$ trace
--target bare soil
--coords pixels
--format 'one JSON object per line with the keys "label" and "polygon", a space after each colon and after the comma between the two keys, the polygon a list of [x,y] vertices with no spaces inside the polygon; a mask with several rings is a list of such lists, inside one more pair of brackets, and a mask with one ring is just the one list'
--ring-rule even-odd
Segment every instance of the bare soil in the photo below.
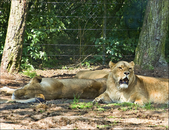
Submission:
{"label": "bare soil", "polygon": [[[10,99],[11,95],[5,95],[4,93],[0,93],[0,98],[1,96],[0,103],[0,128],[3,129],[168,129],[168,108],[161,104],[152,104],[153,110],[148,110],[144,108],[140,107],[133,107],[133,108],[118,106],[112,104],[110,105],[100,104],[99,103],[100,107],[94,106],[92,108],[78,109],[72,109],[71,106],[73,99],[62,99],[47,101],[44,103],[30,103],[26,104],[18,103],[4,103],[4,101]],[[6,86],[12,88],[18,88],[23,86],[29,82],[30,78],[27,77],[20,74],[11,75],[3,73],[1,74],[0,87]],[[80,69],[68,70],[64,70],[55,69],[51,70],[36,70],[37,74],[44,77],[61,78],[73,78],[74,76]],[[136,74],[149,76],[156,77],[161,77],[168,78],[168,71],[164,68],[159,68],[161,69],[156,69],[152,71],[144,71],[137,69],[135,71]],[[89,102],[93,100],[80,99],[79,102]]]}

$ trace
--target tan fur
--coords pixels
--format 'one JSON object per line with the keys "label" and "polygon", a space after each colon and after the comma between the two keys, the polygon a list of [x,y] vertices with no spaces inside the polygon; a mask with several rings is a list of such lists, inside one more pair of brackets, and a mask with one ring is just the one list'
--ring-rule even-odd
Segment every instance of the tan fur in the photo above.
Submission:
{"label": "tan fur", "polygon": [[[34,77],[28,84],[21,88],[15,90],[12,95],[12,99],[16,101],[16,100],[20,99],[28,99],[38,97],[43,97],[43,94],[46,100],[60,99],[62,98],[73,99],[74,97],[75,96],[86,99],[90,99],[94,98],[98,96],[105,91],[106,87],[106,79],[98,79],[94,80],[90,79],[58,79],[48,78]],[[30,102],[35,100],[36,99],[32,99],[28,101]],[[1,88],[1,92],[3,89],[4,88]],[[24,101],[21,102],[27,102],[26,100]]]}
{"label": "tan fur", "polygon": [[[130,63],[123,61],[121,61],[117,63],[116,64],[111,62],[109,64],[111,71],[109,74],[107,81],[107,88],[105,92],[96,98],[95,98],[93,102],[102,102],[106,103],[117,102],[132,102],[137,104],[142,105],[149,102],[160,103],[168,103],[168,99],[169,93],[168,91],[169,79],[157,78],[143,76],[137,75],[134,74],[134,62],[130,62]],[[128,74],[127,76],[129,80],[128,85],[124,84],[121,84],[121,87],[119,81],[123,82],[126,77],[126,74]]]}
{"label": "tan fur", "polygon": [[75,76],[75,78],[84,79],[96,79],[103,78],[107,78],[109,73],[109,70],[92,70],[94,71],[90,70],[81,70],[83,71],[79,71]]}

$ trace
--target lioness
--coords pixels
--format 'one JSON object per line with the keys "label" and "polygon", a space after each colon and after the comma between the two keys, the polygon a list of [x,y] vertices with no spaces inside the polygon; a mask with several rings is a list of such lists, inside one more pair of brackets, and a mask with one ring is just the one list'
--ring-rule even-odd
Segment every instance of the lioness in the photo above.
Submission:
{"label": "lioness", "polygon": [[[36,76],[38,77],[35,77],[26,85],[25,86],[15,90],[16,89],[12,89],[5,87],[0,89],[0,91],[5,91],[12,94],[12,99],[16,101],[17,102],[23,102],[23,103],[35,101],[35,99],[36,95],[40,95],[40,94],[44,95],[45,99],[50,100],[55,99],[59,99],[63,98],[72,99],[74,98],[74,95],[79,96],[83,99],[92,99],[98,96],[106,90],[106,80],[108,79],[98,79],[94,80],[90,79],[62,79],[44,78],[39,77],[41,76]],[[28,100],[17,100],[19,99],[30,99]]]}
{"label": "lioness", "polygon": [[133,102],[137,104],[142,105],[149,102],[160,103],[168,103],[168,99],[169,93],[168,91],[169,79],[157,78],[143,76],[135,75],[134,72],[134,65],[135,65],[133,61],[129,63],[125,61],[121,61],[117,63],[116,64],[110,61],[109,64],[111,71],[109,74],[107,81],[107,87],[105,92],[96,98],[95,98],[93,102],[101,102],[105,103],[118,102]]}
{"label": "lioness", "polygon": [[96,79],[103,78],[107,78],[109,73],[109,70],[82,70],[78,72],[75,76],[75,78],[84,79]]}

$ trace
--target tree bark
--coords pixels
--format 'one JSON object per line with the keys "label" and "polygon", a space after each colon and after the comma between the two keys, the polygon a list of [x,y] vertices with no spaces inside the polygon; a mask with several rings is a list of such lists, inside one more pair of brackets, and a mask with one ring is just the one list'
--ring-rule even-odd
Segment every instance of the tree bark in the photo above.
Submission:
{"label": "tree bark", "polygon": [[3,52],[3,54],[1,62],[1,72],[5,72],[14,73],[18,72],[18,71],[20,67],[20,63],[22,55],[22,47],[24,35],[25,26],[26,18],[28,7],[28,0],[12,0],[11,3],[10,15],[9,17],[7,33],[6,37],[5,44]]}
{"label": "tree bark", "polygon": [[141,32],[139,37],[139,41],[135,52],[135,63],[142,67],[140,68],[147,69],[153,69],[156,67],[166,66],[167,64],[166,60],[165,59],[165,42],[167,35],[168,26],[169,22],[169,1],[167,0],[149,0],[149,1],[147,5],[145,15]]}

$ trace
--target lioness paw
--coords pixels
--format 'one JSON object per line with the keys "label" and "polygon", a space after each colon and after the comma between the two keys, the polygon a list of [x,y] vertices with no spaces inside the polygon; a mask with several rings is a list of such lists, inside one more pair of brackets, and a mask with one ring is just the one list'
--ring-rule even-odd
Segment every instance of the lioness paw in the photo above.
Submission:
{"label": "lioness paw", "polygon": [[94,103],[92,104],[100,103],[104,103],[103,99],[98,97],[96,98],[92,101]]}
{"label": "lioness paw", "polygon": [[137,100],[133,103],[141,106],[145,105],[144,104],[142,100],[141,100]]}

